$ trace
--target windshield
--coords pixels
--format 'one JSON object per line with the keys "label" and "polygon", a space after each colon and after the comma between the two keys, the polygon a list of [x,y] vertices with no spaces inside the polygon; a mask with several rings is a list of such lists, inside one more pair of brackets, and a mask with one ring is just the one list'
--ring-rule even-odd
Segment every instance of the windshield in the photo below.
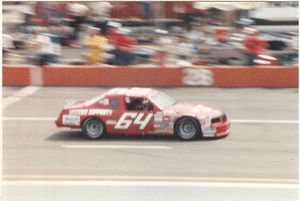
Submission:
{"label": "windshield", "polygon": [[104,97],[104,94],[102,94],[100,95],[95,97],[89,100],[84,103],[85,106],[89,106],[98,101]]}
{"label": "windshield", "polygon": [[163,93],[159,92],[149,97],[152,102],[161,109],[163,109],[171,106],[177,103],[176,102],[174,99],[167,95]]}

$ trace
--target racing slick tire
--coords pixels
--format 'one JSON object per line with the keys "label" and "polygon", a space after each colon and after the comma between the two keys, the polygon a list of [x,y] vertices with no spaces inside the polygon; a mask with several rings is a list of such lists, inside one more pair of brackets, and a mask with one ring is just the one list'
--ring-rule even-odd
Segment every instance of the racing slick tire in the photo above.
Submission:
{"label": "racing slick tire", "polygon": [[201,135],[201,131],[199,127],[198,122],[192,118],[186,117],[185,117],[176,122],[174,130],[175,131],[175,135],[179,137],[180,139],[185,140],[194,140],[200,137]]}
{"label": "racing slick tire", "polygon": [[85,135],[91,139],[97,139],[105,135],[106,131],[105,125],[104,124],[100,119],[96,118],[87,118],[82,125],[82,130]]}

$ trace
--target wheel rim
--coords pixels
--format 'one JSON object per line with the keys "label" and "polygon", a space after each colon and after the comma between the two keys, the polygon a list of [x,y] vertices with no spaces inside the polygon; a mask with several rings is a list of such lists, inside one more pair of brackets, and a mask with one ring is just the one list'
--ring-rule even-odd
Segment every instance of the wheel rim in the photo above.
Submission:
{"label": "wheel rim", "polygon": [[193,138],[196,132],[196,129],[194,125],[190,122],[185,122],[181,124],[179,128],[181,135],[181,137],[185,139],[189,139]]}
{"label": "wheel rim", "polygon": [[91,120],[87,122],[86,127],[87,132],[90,137],[95,138],[100,136],[103,131],[103,125],[97,121],[95,120]]}

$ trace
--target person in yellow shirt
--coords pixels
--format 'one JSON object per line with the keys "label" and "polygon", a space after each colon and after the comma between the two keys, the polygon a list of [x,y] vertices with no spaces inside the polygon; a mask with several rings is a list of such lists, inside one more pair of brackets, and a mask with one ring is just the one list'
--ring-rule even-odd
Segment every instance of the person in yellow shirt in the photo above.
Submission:
{"label": "person in yellow shirt", "polygon": [[108,44],[108,39],[103,36],[100,29],[93,27],[91,27],[90,30],[91,35],[90,36],[87,42],[87,46],[89,49],[89,53],[87,59],[89,64],[95,64],[102,63],[104,62],[104,58],[105,48]]}

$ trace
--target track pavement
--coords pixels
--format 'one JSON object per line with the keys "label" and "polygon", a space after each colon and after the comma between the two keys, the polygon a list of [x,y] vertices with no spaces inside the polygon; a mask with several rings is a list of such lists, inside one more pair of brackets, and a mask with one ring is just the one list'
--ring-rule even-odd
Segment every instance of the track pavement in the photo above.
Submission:
{"label": "track pavement", "polygon": [[[53,119],[57,116],[67,99],[84,99],[93,97],[103,92],[107,88],[27,88],[24,93],[18,93],[25,89],[4,87],[3,92],[3,155],[4,193],[4,200],[19,200],[16,194],[12,195],[12,191],[19,190],[18,196],[27,194],[38,186],[43,193],[52,188],[52,196],[60,189],[65,193],[83,186],[93,192],[97,190],[104,200],[120,200],[106,191],[107,182],[117,182],[111,185],[111,190],[119,191],[125,196],[132,195],[132,185],[144,192],[144,196],[156,189],[163,200],[172,200],[172,191],[180,192],[191,200],[197,200],[192,194],[206,196],[207,200],[216,200],[218,196],[212,192],[216,190],[224,194],[223,200],[233,200],[237,197],[248,194],[252,200],[279,200],[283,198],[290,200],[296,200],[297,196],[296,184],[298,180],[298,123],[298,89],[292,89],[202,88],[164,88],[160,89],[179,101],[205,104],[223,110],[233,122],[230,135],[226,138],[215,140],[204,140],[189,142],[184,142],[168,137],[109,137],[103,140],[91,141],[82,136],[80,131],[56,128]],[[89,200],[96,198],[96,194],[90,194]],[[14,97],[19,97],[13,101],[6,105]],[[159,196],[154,196],[152,200],[158,200]],[[73,182],[73,186],[68,185],[67,181]],[[151,200],[150,198],[142,197],[142,200]],[[139,200],[136,196],[130,200]],[[64,197],[56,197],[58,201]],[[44,182],[50,182],[45,187]],[[75,200],[81,200],[79,195]],[[36,194],[36,198],[43,194]],[[182,200],[180,195],[177,200]]]}

